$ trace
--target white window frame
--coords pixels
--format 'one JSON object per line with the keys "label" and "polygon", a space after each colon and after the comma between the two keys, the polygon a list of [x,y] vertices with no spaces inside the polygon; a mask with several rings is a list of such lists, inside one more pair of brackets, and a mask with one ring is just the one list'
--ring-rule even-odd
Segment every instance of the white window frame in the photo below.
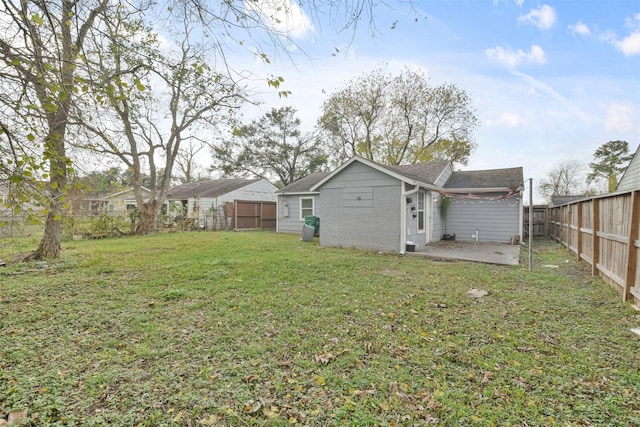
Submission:
{"label": "white window frame", "polygon": [[[417,222],[417,231],[420,235],[426,233],[427,222],[426,213],[426,191],[419,191],[416,196]],[[422,195],[422,203],[419,202]],[[420,217],[422,212],[422,218]]]}
{"label": "white window frame", "polygon": [[[311,216],[315,215],[315,199],[312,195],[311,197],[300,197],[299,200],[299,212],[300,220],[303,221],[305,220],[305,216],[311,215]],[[306,215],[303,214],[303,204],[303,200],[311,200],[311,213]],[[304,209],[308,210],[310,208],[304,208]]]}

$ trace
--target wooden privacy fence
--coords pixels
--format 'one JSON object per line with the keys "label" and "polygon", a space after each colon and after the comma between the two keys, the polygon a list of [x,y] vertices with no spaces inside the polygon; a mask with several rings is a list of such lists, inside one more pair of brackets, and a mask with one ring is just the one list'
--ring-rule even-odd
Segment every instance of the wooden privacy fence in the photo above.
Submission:
{"label": "wooden privacy fence", "polygon": [[235,200],[232,202],[227,202],[225,208],[227,217],[231,219],[230,228],[236,230],[251,230],[255,229],[276,230],[276,202],[247,201]]}
{"label": "wooden privacy fence", "polygon": [[[533,205],[533,218],[532,235],[534,239],[537,237],[544,237],[548,235],[547,227],[548,225],[548,207],[545,205]],[[523,217],[523,227],[524,239],[529,239],[529,214],[530,206],[524,206]]]}
{"label": "wooden privacy fence", "polygon": [[625,301],[632,298],[640,302],[640,268],[638,268],[640,244],[640,191],[601,196],[574,202],[549,209],[549,234],[564,245],[580,259],[590,264],[592,268],[592,274],[601,276],[603,280],[619,291]]}

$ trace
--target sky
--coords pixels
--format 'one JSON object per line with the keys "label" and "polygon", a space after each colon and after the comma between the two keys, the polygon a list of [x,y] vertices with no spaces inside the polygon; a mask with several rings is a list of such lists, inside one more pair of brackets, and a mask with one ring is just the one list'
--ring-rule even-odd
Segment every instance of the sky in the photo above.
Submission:
{"label": "sky", "polygon": [[[349,80],[384,64],[390,73],[396,74],[405,67],[423,71],[432,85],[454,84],[469,95],[481,124],[475,133],[477,146],[464,170],[523,167],[525,181],[532,177],[535,187],[559,161],[576,160],[584,165],[586,174],[596,148],[609,141],[626,140],[634,153],[640,141],[640,0],[528,1],[524,0],[416,1],[412,4],[396,3],[374,8],[375,33],[366,22],[360,24],[354,33],[349,30],[338,33],[333,25],[322,16],[306,13],[294,3],[272,14],[280,18],[273,24],[288,31],[297,46],[290,49],[291,56],[273,53],[269,64],[246,55],[227,58],[259,75],[280,75],[285,80],[280,90],[291,90],[291,96],[280,98],[265,87],[259,98],[263,104],[251,114],[263,114],[274,107],[291,106],[297,109],[303,128],[311,130],[320,114],[322,103]],[[266,0],[282,6],[288,0]]]}

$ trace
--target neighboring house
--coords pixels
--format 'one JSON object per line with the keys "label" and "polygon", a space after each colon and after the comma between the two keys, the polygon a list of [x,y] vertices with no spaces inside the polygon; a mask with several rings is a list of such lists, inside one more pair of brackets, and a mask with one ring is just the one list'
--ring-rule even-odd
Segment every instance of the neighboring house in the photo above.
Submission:
{"label": "neighboring house", "polygon": [[616,191],[619,192],[635,190],[640,189],[640,146],[639,146],[629,164],[625,170],[616,188]]}
{"label": "neighboring house", "polygon": [[254,179],[230,178],[184,184],[172,187],[167,194],[168,207],[166,212],[175,213],[180,217],[197,220],[199,225],[208,229],[237,229],[260,228],[275,229],[275,223],[276,187],[264,179]]}
{"label": "neighboring house", "polygon": [[36,212],[42,209],[40,206],[33,198],[28,201],[18,201],[14,200],[12,184],[8,184],[0,184],[0,223],[10,221],[21,220],[25,217],[24,212],[32,211]]}
{"label": "neighboring house", "polygon": [[[97,195],[92,197],[84,193],[79,195],[71,194],[68,196],[70,203],[70,214],[80,216],[86,215],[91,216],[103,215],[116,216],[128,216],[129,212],[137,208],[133,187],[132,187],[104,196]],[[143,187],[143,196],[147,201],[151,191]]]}
{"label": "neighboring house", "polygon": [[442,238],[444,227],[439,208],[443,194],[451,199],[446,224],[447,234],[456,234],[456,239],[501,242],[509,243],[515,235],[522,236],[522,203],[523,175],[522,168],[497,169],[484,171],[454,172],[449,162],[439,162],[402,166],[387,166],[356,156],[328,174],[307,177],[307,182],[298,181],[278,191],[278,232],[301,232],[305,214],[303,203],[313,198],[313,214],[320,218],[320,245],[352,247],[405,253],[407,241],[419,247]]}
{"label": "neighboring house", "polygon": [[556,195],[551,197],[551,200],[550,207],[558,206],[562,205],[587,198],[589,196],[582,194],[584,195],[570,195],[560,196]]}
{"label": "neighboring house", "polygon": [[288,185],[277,191],[277,232],[294,233],[300,232],[306,216],[315,216],[319,217],[318,204],[318,192],[310,191],[311,187],[327,176],[330,172],[319,172],[311,174]]}
{"label": "neighboring house", "polygon": [[[111,215],[127,213],[137,208],[137,203],[136,201],[133,187],[109,195],[104,198],[106,205],[107,213]],[[142,187],[143,199],[147,202],[151,192],[149,189]]]}

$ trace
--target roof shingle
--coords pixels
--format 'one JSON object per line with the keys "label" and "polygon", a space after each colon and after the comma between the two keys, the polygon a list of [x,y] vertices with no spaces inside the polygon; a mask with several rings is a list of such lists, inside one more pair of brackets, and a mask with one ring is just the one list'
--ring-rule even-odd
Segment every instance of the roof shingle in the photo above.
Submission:
{"label": "roof shingle", "polygon": [[449,189],[472,188],[514,188],[524,184],[523,175],[523,167],[510,168],[489,170],[467,171],[461,171],[453,172],[443,188]]}
{"label": "roof shingle", "polygon": [[171,200],[186,199],[193,197],[204,197],[211,198],[218,197],[260,180],[259,178],[254,179],[236,178],[231,178],[227,179],[223,179],[184,184],[172,187],[167,194],[167,199]]}

